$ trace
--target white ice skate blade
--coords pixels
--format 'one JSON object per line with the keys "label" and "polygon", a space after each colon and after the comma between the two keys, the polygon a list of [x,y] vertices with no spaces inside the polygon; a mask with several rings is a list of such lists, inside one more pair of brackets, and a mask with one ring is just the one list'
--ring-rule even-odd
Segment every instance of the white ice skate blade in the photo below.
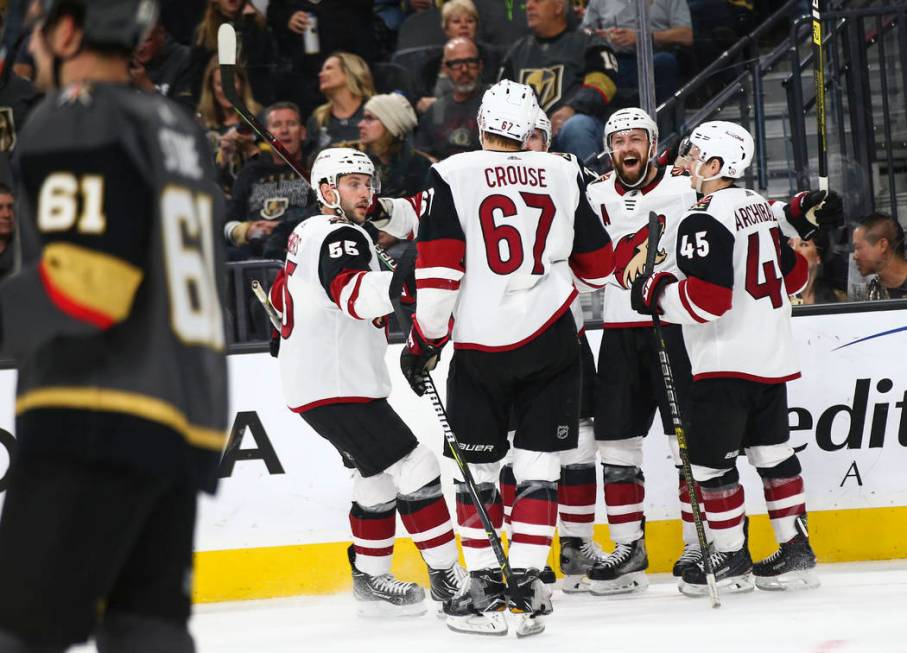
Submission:
{"label": "white ice skate blade", "polygon": [[605,596],[640,592],[646,589],[649,584],[648,580],[644,571],[639,571],[624,575],[617,579],[611,580],[588,580],[589,591],[596,596]]}
{"label": "white ice skate blade", "polygon": [[590,592],[589,581],[585,575],[568,575],[563,578],[561,588],[564,593],[571,594],[586,593]]}
{"label": "white ice skate blade", "polygon": [[814,569],[798,570],[779,575],[780,576],[765,577],[755,576],[755,585],[758,589],[768,591],[795,591],[809,589],[814,589],[820,587],[820,582]]}
{"label": "white ice skate blade", "polygon": [[511,614],[516,622],[515,632],[518,638],[523,638],[528,637],[542,633],[545,629],[545,625],[542,616],[534,616],[527,614]]}
{"label": "white ice skate blade", "polygon": [[421,616],[427,613],[428,609],[425,601],[404,605],[394,605],[386,601],[357,601],[357,613],[360,617],[367,618],[388,618]]}
{"label": "white ice skate blade", "polygon": [[[753,591],[755,588],[752,574],[748,573],[738,576],[729,577],[716,581],[717,588],[721,594],[743,593]],[[686,596],[694,597],[709,596],[708,584],[701,585],[688,583],[681,578],[678,585],[679,591]]]}
{"label": "white ice skate blade", "polygon": [[491,636],[506,636],[508,632],[508,625],[505,616],[503,612],[490,612],[488,613],[477,614],[461,616],[448,615],[446,622],[449,629],[455,632]]}

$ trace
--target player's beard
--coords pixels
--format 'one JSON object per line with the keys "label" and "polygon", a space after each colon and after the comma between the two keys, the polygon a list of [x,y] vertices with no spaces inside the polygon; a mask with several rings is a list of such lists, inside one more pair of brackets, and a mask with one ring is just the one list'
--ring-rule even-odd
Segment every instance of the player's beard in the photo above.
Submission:
{"label": "player's beard", "polygon": [[[632,187],[638,185],[644,175],[647,171],[646,161],[644,157],[641,157],[636,154],[627,154],[615,163],[616,172],[624,184]],[[627,169],[625,163],[628,158],[634,159],[636,163],[632,170]]]}

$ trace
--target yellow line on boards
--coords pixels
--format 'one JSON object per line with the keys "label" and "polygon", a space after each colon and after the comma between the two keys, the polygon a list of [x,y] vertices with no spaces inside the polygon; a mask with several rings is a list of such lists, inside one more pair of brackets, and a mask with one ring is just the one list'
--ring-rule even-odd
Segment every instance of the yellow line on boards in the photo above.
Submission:
{"label": "yellow line on boards", "polygon": [[[195,557],[196,564],[193,600],[198,603],[269,598],[305,594],[321,594],[348,591],[351,585],[345,542],[311,544],[198,552]],[[907,558],[907,506],[873,509],[818,511],[809,513],[809,526],[812,543],[820,562],[837,562]],[[679,520],[647,522],[646,534],[651,573],[668,572],[682,549]],[[397,539],[392,572],[403,580],[419,582],[427,586],[427,573],[418,551],[409,539]],[[755,560],[768,556],[777,548],[767,515],[757,515],[750,519],[750,549]],[[595,525],[595,539],[607,549],[611,546],[606,525]],[[557,571],[558,546],[556,540],[548,562]]]}

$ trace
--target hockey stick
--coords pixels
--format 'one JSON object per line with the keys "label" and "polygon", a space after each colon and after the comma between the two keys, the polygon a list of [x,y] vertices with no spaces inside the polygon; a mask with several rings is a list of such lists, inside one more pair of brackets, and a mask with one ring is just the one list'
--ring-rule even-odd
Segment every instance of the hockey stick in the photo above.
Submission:
{"label": "hockey stick", "polygon": [[251,285],[253,293],[264,309],[273,327],[279,332],[282,330],[282,318],[271,303],[269,298],[258,280],[252,280]]}
{"label": "hockey stick", "polygon": [[818,146],[818,172],[819,190],[828,191],[828,149],[826,125],[825,78],[825,65],[823,49],[821,9],[821,0],[812,0],[812,46],[814,54],[814,72],[816,107]]}
{"label": "hockey stick", "polygon": [[426,371],[424,375],[426,391],[441,425],[447,445],[455,462],[461,473],[478,515],[499,565],[506,585],[510,588],[514,587],[513,576],[499,536],[494,527],[479,494],[473,477],[467,465],[460,456],[460,445],[448,422],[447,413],[438,393],[430,374]]}
{"label": "hockey stick", "polygon": [[[674,431],[678,443],[683,477],[687,485],[692,513],[700,548],[703,554],[703,561],[712,607],[717,609],[721,604],[704,527],[702,514],[696,494],[696,484],[693,477],[682,418],[680,412],[672,370],[664,339],[659,315],[656,310],[652,317],[657,350],[665,390],[669,404]],[[648,225],[648,248],[645,265],[645,275],[652,275],[661,229],[658,216],[654,211],[650,211]]]}

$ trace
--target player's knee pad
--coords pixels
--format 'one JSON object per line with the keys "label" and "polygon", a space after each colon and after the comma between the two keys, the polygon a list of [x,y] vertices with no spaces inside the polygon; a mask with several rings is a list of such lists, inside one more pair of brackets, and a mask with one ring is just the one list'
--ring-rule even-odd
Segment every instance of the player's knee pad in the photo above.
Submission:
{"label": "player's knee pad", "polygon": [[424,445],[420,444],[402,459],[387,469],[385,473],[389,474],[393,478],[398,494],[408,494],[413,493],[440,476],[440,467],[436,455]]}
{"label": "player's knee pad", "polygon": [[672,457],[675,467],[680,468],[682,465],[682,460],[680,454],[680,450],[676,435],[667,435],[668,442]]}
{"label": "player's knee pad", "polygon": [[389,509],[393,509],[396,501],[397,491],[394,481],[390,475],[383,473],[368,477],[363,477],[356,471],[353,476],[353,484],[352,493],[354,502],[367,512],[383,512]]}
{"label": "player's knee pad", "polygon": [[561,460],[558,453],[532,451],[514,448],[513,455],[513,468],[516,481],[519,485],[528,481],[546,481],[556,483],[560,477]]}
{"label": "player's knee pad", "polygon": [[710,488],[718,488],[737,483],[739,482],[739,473],[736,467],[729,469],[719,469],[696,465],[691,466],[695,481],[703,487]]}
{"label": "player's knee pad", "polygon": [[756,446],[749,447],[745,449],[746,456],[750,464],[759,470],[772,468],[795,456],[795,452],[788,442],[774,445]]}
{"label": "player's knee pad", "polygon": [[628,467],[641,467],[643,460],[642,446],[644,438],[640,436],[616,440],[597,441],[598,449],[601,456],[602,463],[608,465],[614,465]]}
{"label": "player's knee pad", "polygon": [[159,653],[164,650],[170,653],[194,653],[195,649],[194,643],[186,625],[152,617],[114,612],[105,616],[96,633],[98,653]]}
{"label": "player's knee pad", "polygon": [[556,501],[558,484],[557,481],[550,481],[531,480],[522,482],[517,485],[516,494],[514,505],[522,498],[540,498],[551,497],[551,501]]}
{"label": "player's knee pad", "polygon": [[423,501],[436,498],[442,496],[442,489],[440,476],[432,481],[412,492],[408,493],[398,493],[398,500],[402,501],[411,502]]}
{"label": "player's knee pad", "polygon": [[623,466],[603,464],[603,483],[627,483],[644,480],[643,474],[641,468],[633,466]]}
{"label": "player's knee pad", "polygon": [[789,479],[800,475],[802,471],[802,467],[795,453],[790,456],[790,457],[771,467],[756,467],[757,471],[761,478],[765,480],[776,479]]}
{"label": "player's knee pad", "polygon": [[64,653],[67,647],[63,646],[43,645],[34,645],[26,642],[10,632],[0,629],[0,653]]}
{"label": "player's knee pad", "polygon": [[[469,463],[468,466],[473,479],[477,486],[485,484],[497,485],[498,479],[500,462],[493,462],[491,463]],[[459,467],[455,462],[451,460],[452,469],[451,473],[454,481],[460,484],[464,483],[463,475]]]}
{"label": "player's knee pad", "polygon": [[578,444],[576,448],[566,451],[559,452],[561,466],[565,467],[582,464],[590,464],[594,465],[597,448],[594,436],[594,431],[591,419],[581,419],[579,429]]}

